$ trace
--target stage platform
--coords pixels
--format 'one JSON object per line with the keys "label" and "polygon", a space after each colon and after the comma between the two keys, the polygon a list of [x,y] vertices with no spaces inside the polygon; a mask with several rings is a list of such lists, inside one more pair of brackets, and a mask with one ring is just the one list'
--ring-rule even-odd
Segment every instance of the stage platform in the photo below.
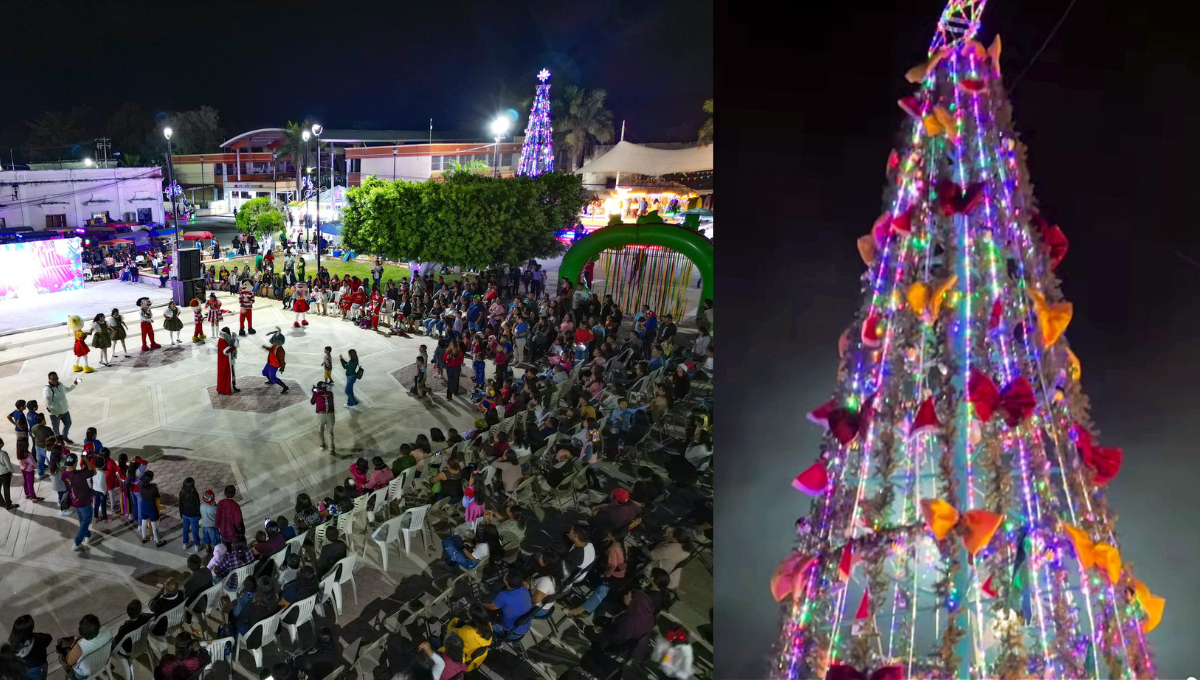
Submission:
{"label": "stage platform", "polygon": [[158,279],[154,278],[152,283],[132,283],[117,281],[106,281],[85,284],[84,288],[10,300],[0,301],[0,337],[24,331],[64,325],[66,316],[76,314],[87,320],[102,312],[108,315],[113,308],[119,308],[129,324],[135,324],[137,308],[135,303],[139,297],[149,297],[155,306],[164,306],[171,300],[171,288],[158,288]]}

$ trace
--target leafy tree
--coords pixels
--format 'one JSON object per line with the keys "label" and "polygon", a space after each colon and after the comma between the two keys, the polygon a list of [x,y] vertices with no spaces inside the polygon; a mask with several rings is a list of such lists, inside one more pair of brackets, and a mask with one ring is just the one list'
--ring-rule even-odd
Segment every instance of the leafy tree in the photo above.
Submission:
{"label": "leafy tree", "polygon": [[547,173],[534,177],[495,178],[459,173],[444,182],[433,180],[420,183],[386,181],[370,176],[361,186],[347,189],[347,205],[343,210],[343,243],[353,250],[415,260],[482,269],[500,264],[519,264],[531,258],[549,257],[562,252],[562,244],[555,238],[556,231],[574,224],[585,200],[580,177],[571,174]]}
{"label": "leafy tree", "polygon": [[713,98],[709,98],[704,103],[702,107],[705,112],[709,114],[709,118],[703,123],[698,133],[698,140],[701,146],[713,143],[714,137],[714,127],[712,115],[714,112]]}
{"label": "leafy tree", "polygon": [[236,227],[245,234],[261,237],[282,230],[284,224],[283,205],[266,197],[259,197],[245,202],[235,216]]}
{"label": "leafy tree", "polygon": [[72,145],[79,143],[84,133],[72,117],[53,111],[45,111],[36,118],[26,123],[29,129],[26,141],[26,155],[32,160],[56,159],[68,155]]}
{"label": "leafy tree", "polygon": [[591,151],[596,144],[609,144],[614,138],[612,112],[604,107],[607,94],[604,89],[585,90],[572,85],[564,86],[562,97],[552,104],[551,111],[554,121],[555,141],[567,151],[570,171],[577,169],[586,153]]}

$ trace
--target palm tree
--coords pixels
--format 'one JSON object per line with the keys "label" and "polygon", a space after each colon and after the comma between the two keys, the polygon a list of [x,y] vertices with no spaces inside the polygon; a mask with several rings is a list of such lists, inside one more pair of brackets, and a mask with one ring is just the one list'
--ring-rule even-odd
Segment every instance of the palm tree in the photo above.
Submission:
{"label": "palm tree", "polygon": [[698,133],[698,140],[701,146],[713,143],[714,139],[714,128],[712,114],[714,113],[713,98],[709,98],[702,105],[703,110],[711,116],[703,123]]}
{"label": "palm tree", "polygon": [[296,185],[298,193],[302,187],[306,150],[312,144],[304,142],[303,135],[304,130],[311,130],[314,121],[310,117],[301,123],[288,121],[284,129],[284,135],[281,144],[277,150],[277,162],[287,155],[291,157],[296,173]]}
{"label": "palm tree", "polygon": [[571,171],[577,169],[586,153],[591,151],[596,144],[609,144],[613,139],[612,112],[604,106],[607,94],[604,89],[596,89],[589,91],[570,85],[564,87],[562,97],[553,104],[552,111],[558,112],[554,131],[559,143],[567,152]]}

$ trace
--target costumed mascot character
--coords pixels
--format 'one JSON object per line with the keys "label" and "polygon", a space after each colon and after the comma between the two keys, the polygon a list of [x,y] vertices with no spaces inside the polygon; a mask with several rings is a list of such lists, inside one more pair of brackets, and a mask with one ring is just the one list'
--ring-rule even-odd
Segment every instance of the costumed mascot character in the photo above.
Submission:
{"label": "costumed mascot character", "polygon": [[153,314],[151,308],[151,300],[147,297],[138,298],[137,305],[139,309],[141,335],[143,352],[159,348],[162,346],[155,342],[153,324]]}
{"label": "costumed mascot character", "polygon": [[210,293],[208,300],[205,304],[206,312],[206,317],[209,323],[211,332],[214,337],[219,336],[218,328],[222,314],[222,305],[214,293]]}
{"label": "costumed mascot character", "polygon": [[169,345],[182,344],[179,335],[183,328],[183,322],[180,316],[180,311],[173,299],[164,311],[164,329],[168,331]]}
{"label": "costumed mascot character", "polygon": [[194,298],[190,301],[189,306],[193,312],[194,329],[193,342],[203,342],[207,336],[203,332],[204,313],[199,299]]}
{"label": "costumed mascot character", "polygon": [[218,344],[218,383],[217,388],[219,394],[227,395],[240,391],[236,386],[236,379],[235,366],[238,346],[239,342],[238,338],[227,326],[221,329]]}
{"label": "costumed mascot character", "polygon": [[239,317],[239,336],[246,336],[247,330],[251,334],[256,334],[256,330],[253,327],[252,316],[254,301],[254,294],[250,280],[244,280],[241,285],[238,297],[240,310]]}
{"label": "costumed mascot character", "polygon": [[309,309],[309,303],[308,301],[309,291],[308,287],[304,281],[300,281],[294,286],[293,310],[296,314],[294,323],[294,327],[308,326],[307,313]]}
{"label": "costumed mascot character", "polygon": [[269,336],[269,344],[262,347],[268,351],[267,363],[262,372],[263,376],[267,378],[266,384],[279,384],[282,388],[281,394],[286,394],[290,389],[279,379],[278,374],[285,370],[285,354],[283,346],[286,338],[277,327]]}
{"label": "costumed mascot character", "polygon": [[91,350],[86,343],[87,332],[83,331],[83,321],[81,317],[77,315],[72,315],[67,317],[67,325],[72,337],[74,338],[74,346],[73,351],[75,358],[73,369],[74,372],[81,372],[90,373],[94,372],[94,368],[90,367],[87,356]]}

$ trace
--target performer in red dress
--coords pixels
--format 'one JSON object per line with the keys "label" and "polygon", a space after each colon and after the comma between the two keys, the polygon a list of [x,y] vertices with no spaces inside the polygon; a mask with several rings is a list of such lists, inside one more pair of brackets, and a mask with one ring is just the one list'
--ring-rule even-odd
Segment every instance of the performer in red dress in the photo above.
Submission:
{"label": "performer in red dress", "polygon": [[294,288],[293,305],[293,310],[296,314],[296,319],[293,325],[297,327],[309,325],[307,320],[309,290],[307,284],[303,281],[299,281]]}
{"label": "performer in red dress", "polygon": [[369,307],[372,329],[378,331],[379,317],[384,298],[376,287],[371,294]]}
{"label": "performer in red dress", "polygon": [[250,334],[257,334],[252,323],[252,314],[254,302],[254,294],[251,284],[248,280],[242,282],[238,296],[240,310],[239,319],[239,336],[245,336],[248,330]]}
{"label": "performer in red dress", "polygon": [[237,339],[227,326],[221,330],[217,348],[218,352],[217,362],[218,366],[218,394],[228,395],[240,391],[236,386],[236,377],[234,369],[238,343]]}
{"label": "performer in red dress", "polygon": [[219,334],[217,329],[220,322],[222,314],[222,305],[214,293],[210,293],[209,298],[205,304],[206,312],[206,316],[211,328],[211,331],[216,338]]}
{"label": "performer in red dress", "polygon": [[189,306],[193,312],[194,327],[193,342],[202,342],[207,337],[203,332],[203,326],[204,316],[199,299],[194,298],[190,301]]}

